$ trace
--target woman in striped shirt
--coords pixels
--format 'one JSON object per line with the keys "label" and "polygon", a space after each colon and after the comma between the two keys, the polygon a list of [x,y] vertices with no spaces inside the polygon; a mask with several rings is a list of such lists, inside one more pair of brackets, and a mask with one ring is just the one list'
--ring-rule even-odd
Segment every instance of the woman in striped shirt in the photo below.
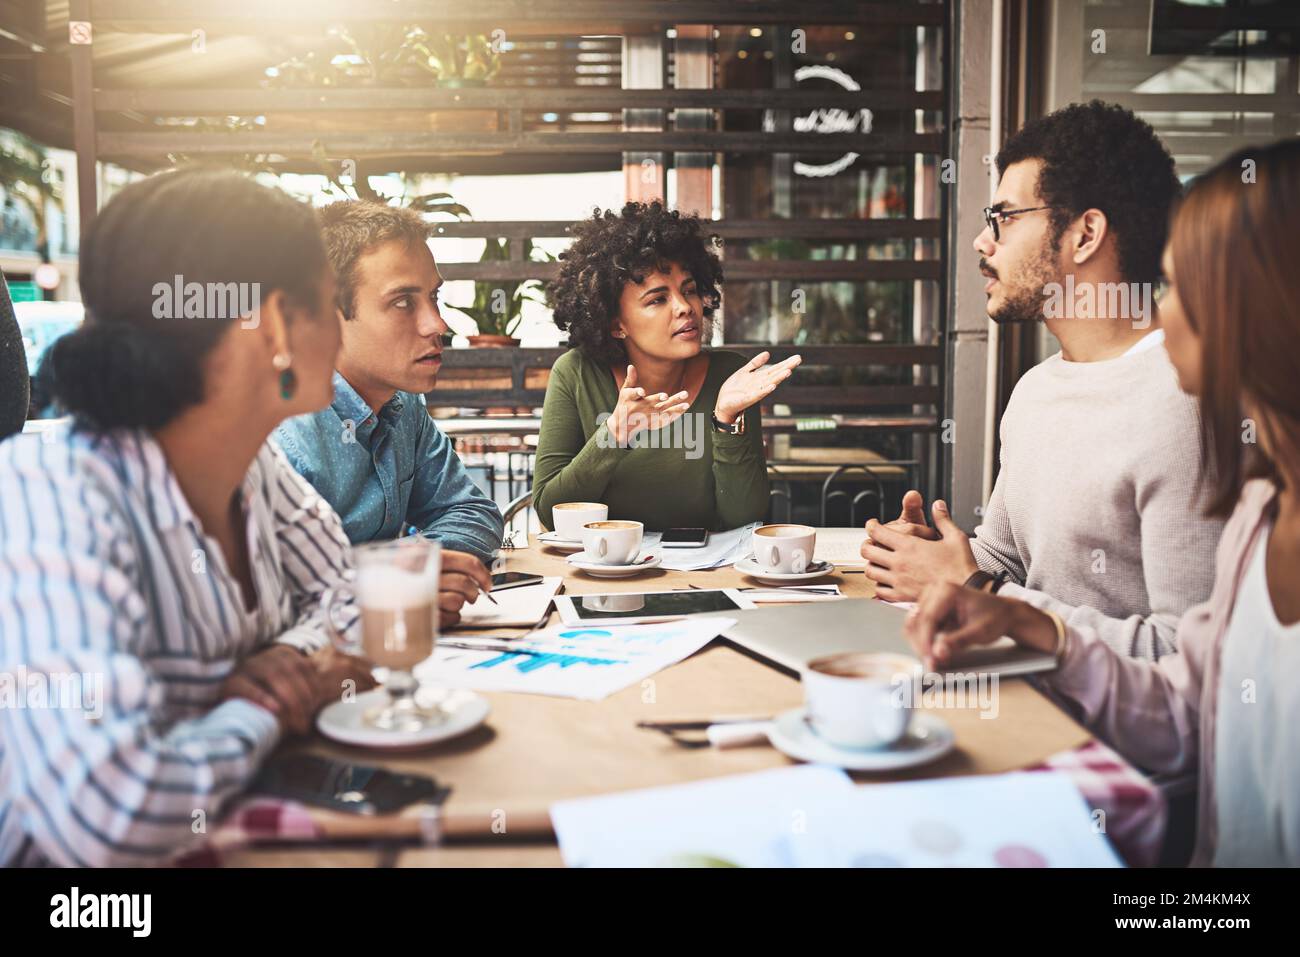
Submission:
{"label": "woman in striped shirt", "polygon": [[314,713],[350,679],[365,688],[371,682],[364,665],[329,649],[318,599],[349,567],[348,543],[337,516],[266,439],[282,419],[328,406],[340,333],[333,314],[333,282],[312,210],[283,193],[232,173],[184,169],[151,177],[123,189],[100,213],[82,247],[80,278],[87,324],[58,343],[53,354],[56,390],[75,423],[63,432],[15,437],[0,444],[0,864],[137,865],[164,861],[203,837],[228,799],[244,788],[282,734],[307,731]]}

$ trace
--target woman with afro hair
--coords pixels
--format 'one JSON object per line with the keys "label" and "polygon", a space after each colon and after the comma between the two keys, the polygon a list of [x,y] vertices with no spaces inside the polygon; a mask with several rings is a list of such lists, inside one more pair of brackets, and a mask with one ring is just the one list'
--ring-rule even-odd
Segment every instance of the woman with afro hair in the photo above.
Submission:
{"label": "woman with afro hair", "polygon": [[534,479],[534,505],[544,526],[553,529],[552,508],[561,502],[607,503],[611,519],[639,520],[652,532],[687,526],[721,531],[765,518],[769,493],[758,406],[800,363],[798,355],[769,367],[767,351],[748,361],[734,352],[704,349],[720,299],[721,264],[700,219],[654,204],[627,203],[619,213],[598,211],[574,228],[574,243],[561,257],[560,272],[547,289],[557,327],[568,332],[571,349],[554,364],[546,393]]}

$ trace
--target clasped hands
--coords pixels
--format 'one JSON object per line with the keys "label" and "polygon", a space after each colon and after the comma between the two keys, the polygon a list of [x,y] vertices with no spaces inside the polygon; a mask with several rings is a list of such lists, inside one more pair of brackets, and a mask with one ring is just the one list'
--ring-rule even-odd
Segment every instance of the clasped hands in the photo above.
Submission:
{"label": "clasped hands", "polygon": [[275,644],[244,659],[226,678],[220,687],[219,700],[242,698],[262,707],[276,718],[283,733],[305,734],[310,730],[316,712],[348,690],[360,693],[376,686],[369,663],[329,646],[307,656],[291,645]]}
{"label": "clasped hands", "polygon": [[926,586],[940,582],[962,585],[978,568],[968,537],[953,521],[945,501],[936,501],[932,507],[933,527],[926,523],[923,496],[912,489],[904,495],[900,518],[885,525],[874,519],[866,523],[867,538],[859,550],[867,562],[864,574],[876,584],[876,596],[889,601],[916,601]]}
{"label": "clasped hands", "polygon": [[[274,714],[284,733],[305,734],[310,730],[316,712],[348,691],[358,693],[372,689],[376,684],[367,661],[329,646],[308,656],[286,644],[275,644],[244,659],[222,684],[219,699],[245,698]],[[475,602],[480,592],[491,591],[491,575],[480,560],[471,554],[444,548],[441,554],[438,602],[440,627],[445,629],[459,623],[462,606]]]}

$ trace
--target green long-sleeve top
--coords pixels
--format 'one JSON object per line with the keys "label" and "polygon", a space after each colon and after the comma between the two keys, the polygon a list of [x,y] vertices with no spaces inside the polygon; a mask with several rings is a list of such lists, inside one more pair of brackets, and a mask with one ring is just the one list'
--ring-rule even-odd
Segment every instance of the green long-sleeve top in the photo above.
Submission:
{"label": "green long-sleeve top", "polygon": [[745,434],[731,435],[714,431],[710,419],[722,384],[748,360],[729,351],[708,351],[709,366],[701,389],[684,416],[661,429],[641,431],[625,447],[619,447],[605,422],[617,404],[618,390],[611,370],[573,349],[564,354],[553,367],[545,397],[533,486],[533,503],[543,525],[553,530],[552,509],[557,503],[590,501],[608,504],[610,518],[641,521],[653,532],[678,527],[702,527],[712,530],[735,528],[764,518],[768,508],[769,485],[763,451],[760,412],[757,404],[745,411]]}

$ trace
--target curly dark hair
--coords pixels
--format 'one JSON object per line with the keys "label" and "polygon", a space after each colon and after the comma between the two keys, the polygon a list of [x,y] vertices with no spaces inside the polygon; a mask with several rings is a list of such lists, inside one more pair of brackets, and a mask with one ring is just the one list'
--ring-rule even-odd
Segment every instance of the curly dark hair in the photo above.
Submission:
{"label": "curly dark hair", "polygon": [[721,300],[722,267],[716,251],[717,237],[706,233],[700,216],[671,211],[657,201],[648,204],[628,202],[619,213],[594,209],[592,217],[573,226],[574,243],[561,255],[558,277],[547,285],[547,299],[558,327],[569,332],[570,343],[594,361],[612,365],[628,362],[624,343],[612,336],[611,321],[619,315],[621,295],[627,283],[640,283],[648,273],[676,264],[691,275],[704,304],[703,313],[706,330]]}
{"label": "curly dark hair", "polygon": [[1051,211],[1054,248],[1070,222],[1091,207],[1101,210],[1117,236],[1119,267],[1127,282],[1154,282],[1160,277],[1160,260],[1167,233],[1171,207],[1182,191],[1173,159],[1150,125],[1123,107],[1094,100],[1085,104],[1074,104],[1030,122],[1009,138],[995,159],[1000,176],[1012,164],[1037,158],[1043,162],[1038,188],[1044,204],[1062,207]]}

